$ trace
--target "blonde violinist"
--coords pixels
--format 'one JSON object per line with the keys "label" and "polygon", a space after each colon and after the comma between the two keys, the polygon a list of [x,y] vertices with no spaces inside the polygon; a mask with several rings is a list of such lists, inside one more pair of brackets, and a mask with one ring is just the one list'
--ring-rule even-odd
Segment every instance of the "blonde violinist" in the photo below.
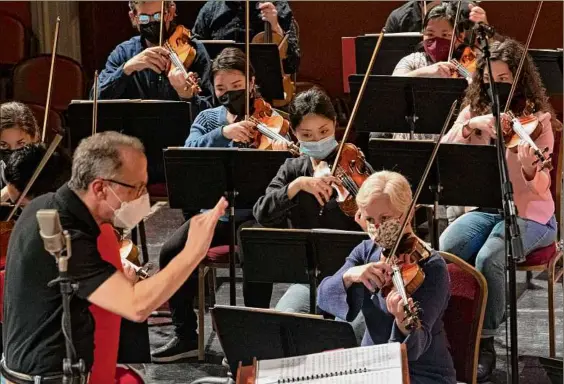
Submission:
{"label": "blonde violinist", "polygon": [[[362,310],[367,327],[361,345],[369,345],[396,342],[405,343],[407,350],[411,383],[417,384],[456,384],[455,372],[450,354],[442,319],[449,300],[449,280],[445,262],[437,252],[426,247],[415,237],[409,223],[404,231],[402,243],[414,242],[423,246],[426,258],[418,263],[425,274],[424,282],[405,303],[398,291],[393,289],[386,297],[380,291],[391,284],[391,268],[382,255],[383,245],[394,241],[401,228],[401,222],[412,201],[412,192],[407,179],[397,172],[381,171],[373,174],[364,182],[356,198],[359,209],[357,220],[372,238],[363,242],[353,250],[339,271],[323,280],[318,289],[318,308],[340,319],[352,321]],[[421,308],[419,318],[421,325],[410,330],[407,325],[404,304],[412,305],[415,300]],[[406,265],[417,262],[404,252],[398,251],[398,261]]]}
{"label": "blonde violinist", "polygon": [[[496,359],[493,338],[504,317],[505,305],[505,277],[504,222],[502,216],[496,211],[477,209],[460,217],[444,231],[440,239],[440,249],[454,254],[474,264],[487,280],[489,293],[482,333],[482,345],[478,370],[478,381],[486,381],[495,367]],[[523,53],[523,46],[511,38],[491,43],[492,74],[488,72],[484,60],[480,59],[472,83],[466,91],[463,108],[452,128],[445,137],[443,141],[470,144],[488,144],[492,138],[497,140],[488,91],[490,82],[496,82],[502,112],[506,103],[511,85],[515,80],[515,73]],[[550,191],[551,178],[548,169],[541,169],[530,145],[521,140],[515,150],[508,149],[506,153],[510,178],[514,191],[514,196],[525,254],[553,243],[556,237],[555,205]],[[549,103],[538,72],[531,58],[527,57],[524,63],[523,72],[519,78],[510,110],[517,116],[522,115],[526,106],[538,119],[538,137],[534,138],[534,143],[540,148],[548,148],[548,154],[552,153],[554,142],[553,130],[560,129],[561,124],[554,119],[554,112]],[[503,113],[502,120],[507,117]]]}

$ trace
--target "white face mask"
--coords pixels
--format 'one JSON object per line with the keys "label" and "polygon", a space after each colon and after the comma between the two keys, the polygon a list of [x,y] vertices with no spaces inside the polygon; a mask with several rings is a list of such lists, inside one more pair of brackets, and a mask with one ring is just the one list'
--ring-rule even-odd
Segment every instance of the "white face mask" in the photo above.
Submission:
{"label": "white face mask", "polygon": [[134,227],[149,214],[151,209],[149,196],[147,192],[135,200],[128,202],[123,202],[116,194],[110,186],[109,188],[112,192],[121,203],[120,209],[113,209],[110,205],[110,208],[114,211],[113,224],[115,227],[123,229],[130,229]]}

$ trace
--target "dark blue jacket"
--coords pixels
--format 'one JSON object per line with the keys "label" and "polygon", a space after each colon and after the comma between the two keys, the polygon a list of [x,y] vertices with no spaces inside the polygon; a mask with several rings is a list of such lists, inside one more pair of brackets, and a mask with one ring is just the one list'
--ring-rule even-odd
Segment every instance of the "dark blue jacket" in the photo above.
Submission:
{"label": "dark blue jacket", "polygon": [[[181,100],[176,91],[171,85],[166,74],[160,75],[149,69],[135,72],[128,77],[123,70],[124,64],[146,48],[145,42],[138,35],[118,45],[109,56],[104,70],[99,74],[99,99],[142,99],[165,100]],[[200,86],[203,92],[193,98],[185,101],[192,101],[199,111],[212,107],[212,94],[213,90],[210,77],[211,63],[206,50],[202,43],[194,39],[192,41],[196,49],[197,54],[193,63],[188,70],[198,74],[201,80]]]}
{"label": "dark blue jacket", "polygon": [[433,255],[420,264],[425,274],[424,284],[412,295],[413,300],[419,303],[421,310],[421,328],[411,332],[406,338],[397,327],[392,315],[387,311],[385,298],[378,294],[371,298],[372,294],[361,284],[354,284],[346,291],[343,281],[343,274],[351,268],[380,260],[381,248],[369,239],[356,246],[339,271],[334,275],[324,279],[318,289],[318,305],[322,310],[339,318],[352,321],[362,309],[366,323],[366,331],[361,345],[371,345],[392,342],[404,343],[407,349],[409,370],[412,384],[456,384],[456,377],[452,359],[448,350],[448,345],[442,319],[450,297],[449,290],[449,278],[445,262],[437,252],[433,251]]}

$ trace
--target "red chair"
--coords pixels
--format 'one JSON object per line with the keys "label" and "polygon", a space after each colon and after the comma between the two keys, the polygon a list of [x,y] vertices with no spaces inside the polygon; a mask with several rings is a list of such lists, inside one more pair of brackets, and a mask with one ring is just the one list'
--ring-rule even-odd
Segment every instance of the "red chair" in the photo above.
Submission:
{"label": "red chair", "polygon": [[486,281],[482,274],[469,264],[457,257],[447,252],[439,252],[448,264],[447,266],[450,280],[450,292],[451,296],[443,318],[445,329],[450,346],[450,350],[456,371],[457,381],[472,384],[477,383],[477,369],[481,334],[488,293]]}
{"label": "red chair", "polygon": [[29,53],[27,35],[25,26],[20,20],[10,14],[0,13],[0,23],[2,31],[0,34],[0,60],[0,100],[6,100],[9,96],[9,76],[12,69],[17,63],[27,57]]}
{"label": "red chair", "polygon": [[[63,124],[63,119],[61,114],[52,109],[49,111],[48,118],[46,140],[47,142],[51,142],[54,137],[57,133],[62,134],[64,133]],[[45,116],[45,106],[32,103],[25,103],[31,109],[41,130],[42,129]]]}
{"label": "red chair", "polygon": [[[558,243],[558,238],[555,243],[547,247],[539,249],[528,255],[526,261],[517,266],[517,271],[527,271],[527,287],[532,288],[531,280],[533,271],[538,272],[548,271],[548,301],[549,323],[549,357],[554,358],[556,353],[555,340],[555,297],[554,293],[556,284],[564,274],[564,269],[562,266],[563,255],[562,242]],[[551,172],[551,191],[555,202],[557,223],[561,223],[562,218],[560,216],[561,211],[562,175],[562,157],[563,153],[562,138],[562,131],[555,132],[555,142],[552,160],[554,168]],[[562,233],[558,234],[561,238]]]}
{"label": "red chair", "polygon": [[[12,76],[13,88],[13,98],[25,103],[32,103],[42,105],[46,104],[48,86],[51,61],[51,55],[40,55],[25,60],[17,64],[14,68]],[[55,67],[53,85],[51,100],[51,108],[58,112],[62,112],[66,110],[72,99],[81,99],[85,97],[85,77],[84,72],[80,64],[71,58],[57,55],[55,62]]]}

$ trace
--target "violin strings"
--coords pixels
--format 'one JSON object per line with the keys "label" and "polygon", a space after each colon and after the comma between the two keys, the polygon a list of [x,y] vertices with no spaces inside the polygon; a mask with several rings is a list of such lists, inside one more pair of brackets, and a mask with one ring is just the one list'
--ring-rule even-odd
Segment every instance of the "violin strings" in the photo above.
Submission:
{"label": "violin strings", "polygon": [[513,119],[513,129],[517,134],[521,140],[522,140],[531,146],[535,151],[539,151],[539,149],[536,144],[526,132],[521,124],[517,119]]}

